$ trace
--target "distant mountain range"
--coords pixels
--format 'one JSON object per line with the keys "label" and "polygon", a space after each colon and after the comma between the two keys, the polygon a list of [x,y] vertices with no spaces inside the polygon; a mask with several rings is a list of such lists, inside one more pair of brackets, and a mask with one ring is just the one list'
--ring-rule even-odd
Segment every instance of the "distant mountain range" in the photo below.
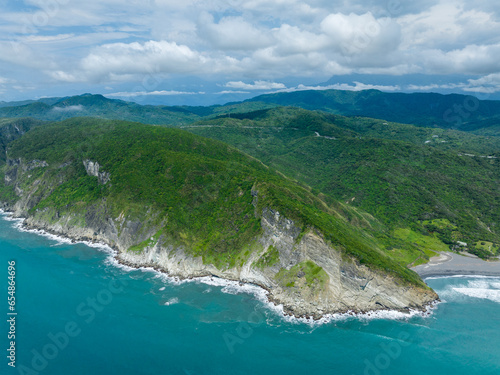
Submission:
{"label": "distant mountain range", "polygon": [[312,110],[318,110],[348,116],[359,116],[375,118],[427,127],[437,127],[478,132],[483,134],[498,135],[500,131],[500,101],[486,100],[480,100],[475,97],[456,94],[445,95],[432,93],[414,93],[410,94],[398,93],[387,93],[376,90],[350,91],[334,90],[324,90],[322,91],[300,91],[285,93],[268,94],[256,97],[246,102],[259,102],[276,104],[282,106],[292,106]]}
{"label": "distant mountain range", "polygon": [[110,99],[101,95],[83,94],[83,95],[61,98],[42,99],[35,101],[4,103],[0,106],[0,117],[14,118],[29,117],[41,120],[58,121],[75,117],[91,117],[135,121],[148,124],[169,125],[177,126],[191,123],[206,117],[212,117],[227,113],[246,112],[257,109],[276,107],[276,104],[258,103],[253,102],[229,104],[225,106],[196,107],[180,106],[166,106],[142,105],[117,99]]}
{"label": "distant mountain range", "polygon": [[304,91],[286,92],[263,95],[245,101],[207,107],[146,105],[89,94],[63,98],[46,98],[35,101],[0,103],[0,117],[31,117],[43,120],[55,121],[77,116],[84,117],[95,117],[111,119],[123,119],[151,124],[176,125],[185,125],[206,118],[210,118],[231,113],[244,113],[255,110],[271,108],[279,106],[290,106],[348,116],[356,116],[369,117],[424,127],[453,129],[487,135],[500,135],[500,101],[480,100],[474,97],[456,94],[445,95],[430,93],[387,93],[376,90],[353,91],[331,90],[308,90]]}

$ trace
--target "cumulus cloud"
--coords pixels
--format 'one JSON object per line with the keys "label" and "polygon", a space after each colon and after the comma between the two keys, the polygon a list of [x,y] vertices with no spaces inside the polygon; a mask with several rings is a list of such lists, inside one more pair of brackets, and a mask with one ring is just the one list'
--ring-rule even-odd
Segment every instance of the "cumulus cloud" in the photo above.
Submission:
{"label": "cumulus cloud", "polygon": [[483,44],[498,41],[498,35],[500,31],[500,24],[492,14],[478,9],[468,9],[465,7],[466,3],[459,1],[442,1],[433,6],[417,14],[406,15],[397,20],[404,30],[403,34],[404,46],[411,47],[418,47],[426,49],[438,48],[444,50],[462,49],[464,45],[477,44]]}
{"label": "cumulus cloud", "polygon": [[217,23],[214,22],[214,18],[211,14],[205,13],[199,18],[198,25],[199,36],[207,41],[213,46],[219,49],[226,50],[237,50],[250,51],[265,47],[271,44],[271,39],[267,34],[265,29],[259,29],[241,17],[227,17],[223,18]]}
{"label": "cumulus cloud", "polygon": [[[34,12],[17,4],[0,14],[1,30],[5,31],[0,38],[0,61],[3,71],[17,71],[18,77],[27,80],[25,72],[40,85],[46,78],[69,84],[83,83],[108,85],[113,82],[140,81],[145,75],[179,75],[213,79],[217,76],[222,82],[235,83],[236,87],[224,86],[229,89],[247,92],[258,89],[258,82],[273,82],[287,78],[316,78],[316,82],[321,82],[333,76],[355,73],[375,75],[436,74],[461,74],[469,76],[488,77],[498,72],[500,57],[500,12],[493,0],[472,3],[464,0],[424,0],[415,2],[364,0],[341,1],[315,0],[215,0],[207,2],[162,0],[148,1],[90,0],[79,2],[56,1],[57,7],[45,10],[42,2],[29,0],[30,5],[39,9]],[[496,83],[484,84],[469,82],[464,79],[464,84],[454,88],[461,90],[496,90]],[[282,90],[287,88],[272,86],[261,90]],[[363,87],[359,82],[349,87],[356,89]]]}
{"label": "cumulus cloud", "polygon": [[385,17],[377,19],[370,12],[359,15],[351,13],[347,15],[339,13],[334,13],[327,16],[320,24],[322,30],[329,38],[333,47],[338,49],[341,53],[347,56],[362,55],[385,55],[390,52],[397,50],[399,46],[401,34],[400,27],[396,22],[389,18]]}
{"label": "cumulus cloud", "polygon": [[75,82],[91,80],[96,81],[105,81],[126,80],[138,75],[157,74],[168,74],[172,73],[181,74],[213,74],[222,70],[229,71],[235,59],[225,56],[216,58],[192,49],[188,46],[166,41],[149,41],[142,43],[137,42],[129,43],[120,43],[106,44],[93,49],[91,53],[80,61],[79,68],[72,72],[58,71],[51,74],[56,79],[68,82]]}

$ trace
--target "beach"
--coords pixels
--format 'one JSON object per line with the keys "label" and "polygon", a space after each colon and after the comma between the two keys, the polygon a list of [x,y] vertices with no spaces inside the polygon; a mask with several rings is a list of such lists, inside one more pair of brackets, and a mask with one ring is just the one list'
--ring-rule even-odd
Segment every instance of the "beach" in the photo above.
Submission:
{"label": "beach", "polygon": [[465,255],[448,252],[441,252],[438,256],[432,257],[428,263],[411,268],[423,278],[441,276],[465,275],[494,276],[500,276],[500,261],[496,260],[488,261],[483,260],[470,254]]}

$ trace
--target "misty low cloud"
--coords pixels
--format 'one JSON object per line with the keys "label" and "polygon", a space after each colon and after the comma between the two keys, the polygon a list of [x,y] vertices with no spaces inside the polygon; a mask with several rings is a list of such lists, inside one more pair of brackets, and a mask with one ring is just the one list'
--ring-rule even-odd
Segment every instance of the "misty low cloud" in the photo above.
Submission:
{"label": "misty low cloud", "polygon": [[75,112],[82,111],[86,108],[82,105],[70,105],[72,106],[58,107],[53,107],[53,109],[52,110],[56,112]]}

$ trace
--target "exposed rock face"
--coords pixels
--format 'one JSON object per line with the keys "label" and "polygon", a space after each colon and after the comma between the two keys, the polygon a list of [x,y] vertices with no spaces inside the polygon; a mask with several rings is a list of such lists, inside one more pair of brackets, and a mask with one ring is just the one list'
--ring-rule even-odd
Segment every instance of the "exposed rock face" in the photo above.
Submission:
{"label": "exposed rock face", "polygon": [[[260,214],[262,231],[257,240],[260,245],[242,263],[232,268],[220,269],[211,264],[204,264],[202,258],[191,256],[188,249],[173,244],[172,240],[163,235],[155,236],[159,229],[154,212],[147,211],[142,219],[129,219],[122,214],[117,217],[111,217],[105,201],[88,207],[84,214],[49,212],[38,212],[29,216],[28,211],[38,203],[34,190],[39,188],[36,181],[30,189],[19,193],[20,199],[11,208],[17,216],[26,216],[25,225],[79,240],[99,241],[110,245],[118,251],[117,260],[133,266],[152,266],[171,275],[186,278],[214,275],[222,278],[256,284],[268,290],[269,299],[278,304],[283,304],[285,311],[296,316],[312,316],[316,318],[328,313],[385,309],[406,310],[410,308],[420,309],[438,298],[432,290],[405,284],[384,273],[370,269],[347,257],[324,240],[322,235],[311,230],[301,235],[302,229],[293,222],[271,208],[264,208]],[[14,185],[24,167],[23,161],[9,161],[11,167],[8,171],[9,183]],[[85,166],[89,174],[100,178],[99,164],[86,160]],[[263,267],[257,262],[269,251],[277,251],[277,257]],[[147,240],[148,244],[141,252],[129,251],[130,247]],[[309,269],[315,270],[314,278]]]}
{"label": "exposed rock face", "polygon": [[27,165],[26,170],[32,170],[37,168],[48,167],[48,163],[45,161],[37,160],[33,160]]}
{"label": "exposed rock face", "polygon": [[100,171],[100,166],[98,162],[96,162],[89,160],[84,160],[83,163],[85,167],[86,171],[88,175],[97,177],[100,184],[106,184],[110,179],[110,175],[108,172]]}

